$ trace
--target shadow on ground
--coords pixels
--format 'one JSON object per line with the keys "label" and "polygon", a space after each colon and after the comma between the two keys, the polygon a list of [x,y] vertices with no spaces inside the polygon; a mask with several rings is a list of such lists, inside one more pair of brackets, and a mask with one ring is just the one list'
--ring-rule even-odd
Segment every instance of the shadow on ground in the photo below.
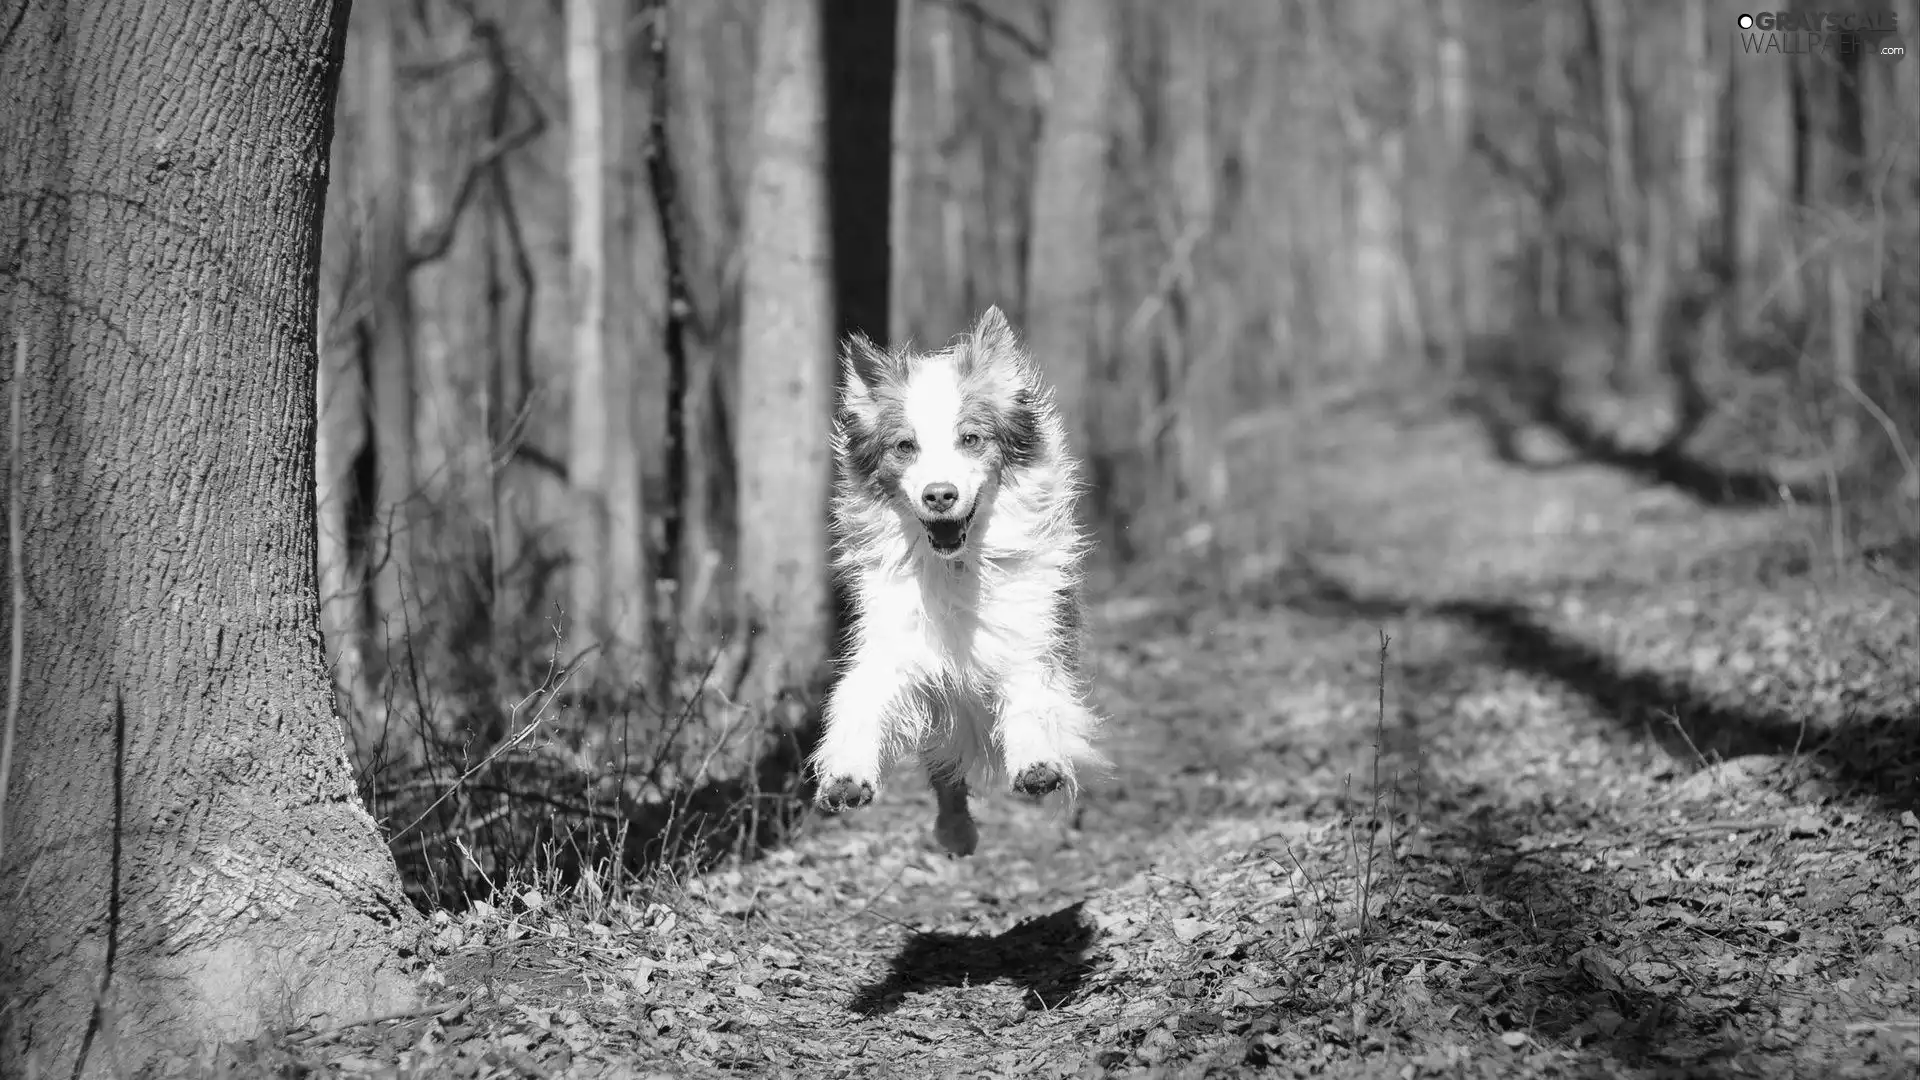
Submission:
{"label": "shadow on ground", "polygon": [[[1543,393],[1531,394],[1519,387],[1481,386],[1464,392],[1459,402],[1463,411],[1479,421],[1503,457],[1534,470],[1551,469],[1583,461],[1613,468],[1653,485],[1668,487],[1685,493],[1706,505],[1725,508],[1753,507],[1780,504],[1784,492],[1801,502],[1818,500],[1824,492],[1808,480],[1787,481],[1766,469],[1742,468],[1705,459],[1687,449],[1687,440],[1705,413],[1704,400],[1693,400],[1690,419],[1664,444],[1649,450],[1628,447],[1612,432],[1593,424],[1559,402],[1566,389],[1556,383]],[[1503,410],[1489,405],[1491,399],[1505,396],[1517,400],[1536,399],[1529,403],[1523,423],[1550,429],[1570,447],[1574,459],[1557,465],[1529,464],[1512,457],[1520,417],[1503,415]],[[1539,379],[1543,373],[1534,370],[1529,376]],[[1689,409],[1683,394],[1683,412]]]}
{"label": "shadow on ground", "polygon": [[[1633,959],[1689,954],[1687,936],[1645,917],[1645,905],[1622,879],[1525,843],[1544,832],[1581,829],[1581,806],[1549,798],[1521,805],[1489,805],[1475,792],[1429,788],[1422,816],[1431,828],[1431,844],[1418,872],[1469,954],[1480,957],[1455,986],[1435,991],[1435,1010],[1475,1016],[1495,1031],[1539,1032],[1632,1067],[1654,1066],[1700,1077],[1737,1075],[1729,1032],[1750,1032],[1766,1010],[1735,988],[1721,997],[1644,984],[1628,973]],[[1912,768],[1893,764],[1920,751],[1920,735],[1891,722],[1850,725],[1823,743],[1785,716],[1728,708],[1678,677],[1627,668],[1600,650],[1556,631],[1519,604],[1486,600],[1415,599],[1362,593],[1320,568],[1300,564],[1257,589],[1257,601],[1312,617],[1367,622],[1422,618],[1448,621],[1470,633],[1470,656],[1439,659],[1414,677],[1425,685],[1410,696],[1444,713],[1449,695],[1441,691],[1469,664],[1487,664],[1553,681],[1583,699],[1629,737],[1653,740],[1683,762],[1698,755],[1791,754],[1797,745],[1841,784],[1898,808],[1913,800]],[[1663,714],[1684,718],[1684,735]],[[1443,715],[1420,723],[1446,723]]]}
{"label": "shadow on ground", "polygon": [[1630,735],[1655,742],[1678,760],[1727,759],[1749,755],[1801,755],[1820,766],[1842,795],[1869,798],[1895,814],[1920,804],[1920,727],[1911,716],[1885,715],[1858,716],[1835,729],[1815,730],[1779,711],[1731,707],[1715,700],[1680,675],[1628,668],[1600,649],[1554,630],[1522,605],[1508,601],[1475,599],[1431,601],[1359,594],[1331,576],[1308,565],[1289,571],[1290,584],[1267,594],[1291,609],[1318,615],[1340,614],[1366,620],[1419,616],[1448,619],[1473,631],[1505,669],[1548,679],[1584,698],[1594,710]]}
{"label": "shadow on ground", "polygon": [[[1742,1020],[1747,1004],[1736,1001],[1705,1007],[1702,1001],[1641,984],[1626,972],[1620,956],[1636,946],[1664,956],[1680,943],[1663,946],[1642,927],[1628,932],[1623,924],[1639,905],[1623,886],[1603,873],[1583,872],[1563,861],[1524,852],[1519,841],[1536,833],[1551,809],[1535,807],[1446,814],[1443,804],[1435,837],[1445,878],[1479,899],[1457,906],[1451,921],[1487,956],[1526,957],[1538,965],[1539,978],[1513,979],[1499,962],[1486,963],[1462,981],[1452,1005],[1478,1012],[1495,1029],[1538,1031],[1571,1041],[1630,1065],[1683,1065],[1691,1076],[1724,1074],[1722,1027]],[[1609,1014],[1618,1018],[1604,1035],[1592,1025]]]}
{"label": "shadow on ground", "polygon": [[1071,999],[1080,989],[1089,968],[1086,957],[1097,931],[1083,911],[1083,901],[1020,923],[998,935],[981,935],[916,932],[893,959],[885,979],[860,988],[849,1008],[863,1017],[883,1016],[897,1009],[908,996],[942,988],[981,986],[1005,979],[1020,986],[1029,1009],[1051,1009]]}

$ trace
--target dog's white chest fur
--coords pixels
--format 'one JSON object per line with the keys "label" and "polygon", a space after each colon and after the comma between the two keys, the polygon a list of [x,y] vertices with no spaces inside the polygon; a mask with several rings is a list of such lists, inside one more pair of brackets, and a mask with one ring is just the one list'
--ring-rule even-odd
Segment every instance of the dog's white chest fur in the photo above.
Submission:
{"label": "dog's white chest fur", "polygon": [[989,692],[1030,650],[1047,646],[1042,632],[1049,616],[1044,599],[1019,588],[1019,573],[1009,573],[1004,563],[986,563],[978,557],[948,560],[916,555],[902,568],[877,569],[864,576],[859,592],[863,600],[860,634],[875,651],[893,652],[892,661],[914,678],[982,692]]}

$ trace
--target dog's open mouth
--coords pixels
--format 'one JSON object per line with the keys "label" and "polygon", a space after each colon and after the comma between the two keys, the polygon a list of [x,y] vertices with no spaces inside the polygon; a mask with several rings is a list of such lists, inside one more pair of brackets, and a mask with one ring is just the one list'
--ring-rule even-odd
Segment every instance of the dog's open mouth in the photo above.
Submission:
{"label": "dog's open mouth", "polygon": [[954,555],[965,547],[970,526],[974,515],[971,511],[963,517],[952,519],[921,519],[931,546],[936,553],[945,556]]}

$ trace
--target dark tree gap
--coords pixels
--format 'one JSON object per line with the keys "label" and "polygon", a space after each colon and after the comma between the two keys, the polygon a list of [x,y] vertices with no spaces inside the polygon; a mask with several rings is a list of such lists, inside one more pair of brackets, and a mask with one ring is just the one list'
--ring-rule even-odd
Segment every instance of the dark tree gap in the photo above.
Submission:
{"label": "dark tree gap", "polygon": [[898,13],[896,0],[864,3],[827,3],[823,5],[824,65],[826,70],[829,203],[837,332],[842,337],[858,330],[878,342],[887,340],[890,260],[889,215],[892,184],[892,110]]}
{"label": "dark tree gap", "polygon": [[[857,331],[880,343],[888,340],[891,261],[890,233],[893,157],[892,124],[898,18],[897,1],[824,4],[822,25],[827,108],[828,187],[836,334],[840,340]],[[847,625],[849,599],[836,582],[831,590],[836,626]]]}

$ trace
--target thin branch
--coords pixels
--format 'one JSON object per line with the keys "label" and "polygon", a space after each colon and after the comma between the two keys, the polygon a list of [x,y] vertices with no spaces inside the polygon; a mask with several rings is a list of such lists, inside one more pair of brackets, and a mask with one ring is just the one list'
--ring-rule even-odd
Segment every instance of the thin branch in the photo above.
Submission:
{"label": "thin branch", "polygon": [[529,444],[523,442],[512,447],[511,456],[513,460],[522,461],[552,475],[564,483],[568,481],[569,477],[566,463],[549,453]]}
{"label": "thin branch", "polygon": [[515,77],[506,57],[498,26],[489,19],[477,19],[470,28],[476,43],[486,56],[495,76],[490,102],[491,113],[497,118],[505,101],[516,95],[527,104],[530,115],[522,129],[508,134],[497,135],[469,162],[444,220],[427,230],[423,242],[408,253],[407,268],[411,270],[444,257],[450,249],[463,215],[481,181],[492,173],[508,154],[528,144],[545,132],[547,121],[537,102]]}
{"label": "thin branch", "polygon": [[976,0],[936,0],[954,11],[967,17],[983,28],[1010,42],[1035,61],[1046,61],[1051,50],[1047,43],[1038,40],[1005,18],[987,10]]}
{"label": "thin branch", "polygon": [[407,268],[413,270],[444,257],[450,249],[462,217],[481,181],[506,155],[530,142],[541,134],[544,120],[530,123],[526,128],[509,136],[491,141],[468,165],[444,220],[426,232],[426,240],[408,253]]}

